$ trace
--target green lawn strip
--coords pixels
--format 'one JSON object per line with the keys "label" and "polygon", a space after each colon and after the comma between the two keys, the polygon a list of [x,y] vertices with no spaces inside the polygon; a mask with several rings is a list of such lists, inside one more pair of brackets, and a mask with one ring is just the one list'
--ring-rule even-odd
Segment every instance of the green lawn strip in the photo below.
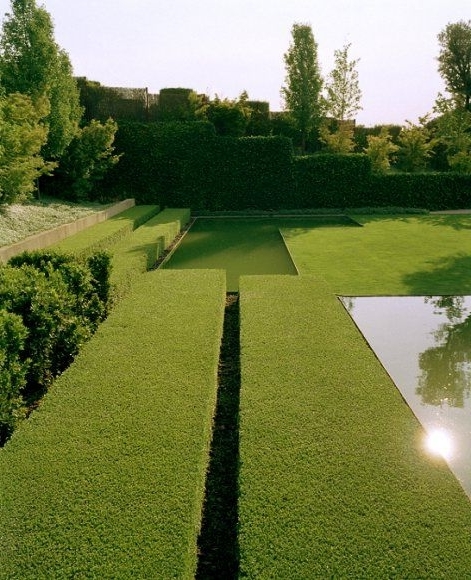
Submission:
{"label": "green lawn strip", "polygon": [[325,278],[337,294],[364,295],[390,294],[395,295],[450,294],[471,294],[471,215],[435,215],[399,216],[353,216],[362,224],[362,228],[310,228],[283,227],[282,233],[300,274],[312,274]]}
{"label": "green lawn strip", "polygon": [[172,243],[175,238],[190,219],[190,210],[186,208],[173,208],[164,210],[149,220],[127,237],[113,247],[111,279],[112,291],[114,301],[121,299],[129,290],[137,275],[142,273],[153,267],[157,260]]}
{"label": "green lawn strip", "polygon": [[128,235],[159,212],[159,206],[155,205],[144,205],[140,206],[135,206],[116,215],[103,222],[99,223],[73,235],[52,246],[51,249],[61,252],[78,253],[89,253],[99,250],[107,250],[120,240]]}
{"label": "green lawn strip", "polygon": [[430,457],[422,448],[424,432],[413,414],[338,300],[324,283],[310,276],[288,277],[254,277],[241,278],[241,373],[239,505],[241,578],[466,578],[471,568],[471,504],[443,460]]}
{"label": "green lawn strip", "polygon": [[73,364],[58,380],[39,408],[18,430],[0,453],[0,577],[12,579],[93,578],[194,578],[197,538],[200,523],[212,422],[217,393],[217,370],[225,300],[224,274],[216,271],[182,272],[157,270],[141,276],[127,299],[122,301],[83,349]]}

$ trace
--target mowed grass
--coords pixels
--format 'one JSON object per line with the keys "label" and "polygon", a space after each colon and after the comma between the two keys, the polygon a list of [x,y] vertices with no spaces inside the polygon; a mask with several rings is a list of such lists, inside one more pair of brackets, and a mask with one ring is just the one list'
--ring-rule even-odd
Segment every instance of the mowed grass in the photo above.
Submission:
{"label": "mowed grass", "polygon": [[224,274],[216,271],[153,271],[139,277],[129,297],[118,305],[70,367],[57,381],[36,412],[23,423],[0,453],[0,577],[9,579],[110,578],[194,578],[197,557],[197,536],[200,524],[204,487],[217,387],[217,371],[225,298]]}
{"label": "mowed grass", "polygon": [[430,215],[415,216],[352,216],[364,226],[360,228],[309,228],[283,227],[282,232],[298,269],[301,274],[314,274],[326,280],[336,294],[357,295],[374,295],[471,294],[471,215]]}
{"label": "mowed grass", "polygon": [[293,275],[297,274],[296,268],[287,250],[279,231],[281,225],[295,223],[298,228],[327,227],[333,222],[338,224],[343,218],[326,216],[315,218],[304,217],[300,218],[198,218],[184,238],[169,261],[165,264],[165,268],[177,269],[212,268],[226,270],[227,287],[229,292],[238,292],[239,276],[257,274],[278,274]]}
{"label": "mowed grass", "polygon": [[289,277],[242,277],[240,292],[241,322],[241,374],[239,512],[240,577],[297,579],[316,578],[467,578],[471,569],[471,504],[444,461],[427,455],[423,447],[423,430],[338,300],[325,283],[309,276]]}
{"label": "mowed grass", "polygon": [[51,249],[59,252],[78,253],[89,253],[98,250],[106,250],[111,248],[115,244],[158,213],[160,207],[156,205],[140,205],[128,209],[104,221],[89,227],[71,236],[52,246]]}

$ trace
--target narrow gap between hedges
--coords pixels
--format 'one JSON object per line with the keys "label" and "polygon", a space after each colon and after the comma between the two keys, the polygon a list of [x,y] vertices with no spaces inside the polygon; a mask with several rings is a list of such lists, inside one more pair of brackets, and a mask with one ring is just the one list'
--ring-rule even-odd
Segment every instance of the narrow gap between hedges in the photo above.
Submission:
{"label": "narrow gap between hedges", "polygon": [[203,510],[202,526],[198,540],[198,560],[196,580],[222,579],[231,580],[238,578],[239,559],[237,534],[238,516],[239,425],[240,373],[239,314],[239,298],[237,293],[227,293],[219,364],[218,381],[218,392],[205,494],[205,500]]}

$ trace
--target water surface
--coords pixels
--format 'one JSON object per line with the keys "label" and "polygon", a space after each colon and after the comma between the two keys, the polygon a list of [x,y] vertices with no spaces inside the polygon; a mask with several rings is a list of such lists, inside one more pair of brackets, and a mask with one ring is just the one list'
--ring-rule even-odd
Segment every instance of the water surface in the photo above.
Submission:
{"label": "water surface", "polygon": [[342,301],[359,328],[428,434],[426,444],[431,451],[442,454],[470,498],[471,496],[471,296],[443,296],[415,297],[342,297]]}

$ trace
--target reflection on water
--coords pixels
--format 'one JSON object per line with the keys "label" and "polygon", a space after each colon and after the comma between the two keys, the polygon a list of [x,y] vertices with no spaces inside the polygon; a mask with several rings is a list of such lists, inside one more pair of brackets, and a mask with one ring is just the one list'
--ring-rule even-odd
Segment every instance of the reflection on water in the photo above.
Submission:
{"label": "reflection on water", "polygon": [[436,296],[430,297],[348,297],[340,298],[357,325],[427,432],[425,446],[432,453],[438,453],[445,458],[467,493],[471,498],[471,397],[471,296]]}

